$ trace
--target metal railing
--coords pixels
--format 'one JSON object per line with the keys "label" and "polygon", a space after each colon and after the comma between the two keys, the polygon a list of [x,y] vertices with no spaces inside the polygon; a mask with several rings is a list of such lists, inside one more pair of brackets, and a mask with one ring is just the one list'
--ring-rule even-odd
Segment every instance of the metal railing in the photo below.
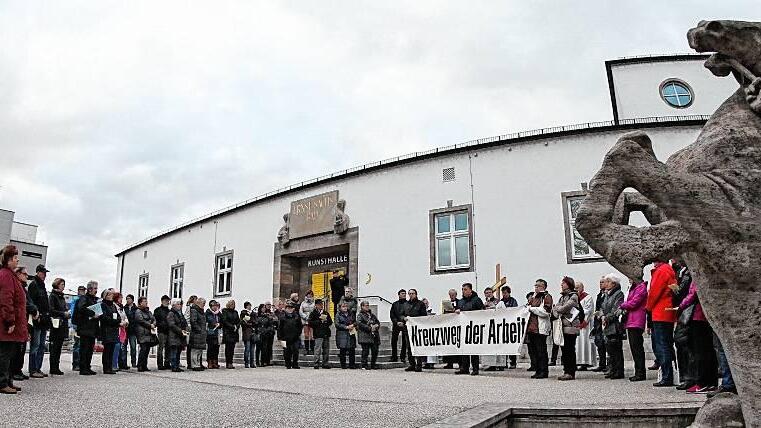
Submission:
{"label": "metal railing", "polygon": [[688,121],[707,121],[711,115],[683,115],[681,116],[668,116],[648,117],[632,119],[622,119],[618,121],[600,121],[536,129],[505,134],[471,140],[461,143],[406,154],[349,168],[289,185],[211,212],[184,222],[179,225],[161,231],[131,245],[118,253],[119,255],[156,238],[204,220],[212,218],[224,213],[261,200],[307,186],[351,174],[360,171],[436,154],[451,152],[469,147],[474,148],[483,145],[498,142],[508,142],[525,138],[539,136],[551,137],[555,135],[573,131],[597,129],[627,125],[662,123],[676,123]]}

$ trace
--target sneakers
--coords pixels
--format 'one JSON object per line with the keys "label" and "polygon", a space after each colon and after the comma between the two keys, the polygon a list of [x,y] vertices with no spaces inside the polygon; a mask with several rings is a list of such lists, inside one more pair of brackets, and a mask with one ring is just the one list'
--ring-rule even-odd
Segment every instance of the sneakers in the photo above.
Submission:
{"label": "sneakers", "polygon": [[5,394],[17,394],[17,390],[16,389],[9,386],[5,386],[7,387],[0,388],[0,393]]}
{"label": "sneakers", "polygon": [[40,379],[46,377],[43,373],[39,372],[33,372],[35,373],[31,373],[30,376],[31,378]]}
{"label": "sneakers", "polygon": [[686,390],[687,393],[696,394],[707,394],[716,391],[717,388],[714,386],[708,386],[702,387],[699,385],[694,385],[694,386]]}
{"label": "sneakers", "polygon": [[559,382],[560,381],[567,381],[574,380],[575,378],[575,376],[570,374],[564,374],[558,377]]}

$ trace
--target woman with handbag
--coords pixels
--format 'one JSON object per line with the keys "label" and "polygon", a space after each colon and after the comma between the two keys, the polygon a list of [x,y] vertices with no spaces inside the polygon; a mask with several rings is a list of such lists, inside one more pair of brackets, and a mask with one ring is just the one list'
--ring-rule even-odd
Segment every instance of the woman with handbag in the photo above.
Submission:
{"label": "woman with handbag", "polygon": [[633,382],[646,380],[644,342],[643,335],[646,324],[646,306],[648,293],[647,286],[647,282],[630,280],[630,287],[626,301],[620,306],[623,311],[627,312],[625,326],[627,333],[631,352],[635,368],[635,374],[628,379]]}
{"label": "woman with handbag", "polygon": [[557,303],[552,310],[554,315],[561,321],[562,341],[562,361],[564,374],[557,378],[558,380],[565,381],[574,380],[577,367],[576,358],[576,342],[579,331],[580,317],[580,306],[578,296],[575,290],[575,281],[571,278],[566,276],[561,279],[561,295]]}
{"label": "woman with handbag", "polygon": [[220,340],[219,336],[222,329],[220,305],[216,300],[211,300],[209,303],[209,307],[205,313],[207,328],[207,367],[210,369],[219,369],[218,358],[219,356]]}
{"label": "woman with handbag", "polygon": [[267,366],[271,365],[272,350],[274,335],[272,320],[268,312],[265,304],[260,304],[257,310],[257,313],[254,330],[255,331],[254,336],[255,340],[259,339],[255,350],[255,358],[257,366]]}
{"label": "woman with handbag", "polygon": [[621,290],[620,280],[617,275],[612,273],[605,276],[607,295],[602,304],[602,318],[603,334],[605,338],[606,350],[610,358],[608,367],[608,371],[605,375],[606,378],[615,379],[624,379],[623,341],[624,337],[624,330],[619,318],[621,314],[620,306],[624,299],[623,293]]}
{"label": "woman with handbag", "polygon": [[147,366],[149,352],[151,347],[157,345],[158,341],[157,337],[153,332],[156,327],[155,317],[148,306],[148,302],[146,297],[138,297],[138,308],[135,312],[136,331],[137,341],[139,345],[138,366],[138,372],[150,371]]}
{"label": "woman with handbag", "polygon": [[52,289],[49,295],[50,312],[52,327],[49,334],[50,348],[50,375],[65,375],[60,369],[60,359],[63,342],[69,336],[69,326],[68,321],[70,318],[69,307],[64,297],[65,280],[61,278],[56,278],[52,284]]}

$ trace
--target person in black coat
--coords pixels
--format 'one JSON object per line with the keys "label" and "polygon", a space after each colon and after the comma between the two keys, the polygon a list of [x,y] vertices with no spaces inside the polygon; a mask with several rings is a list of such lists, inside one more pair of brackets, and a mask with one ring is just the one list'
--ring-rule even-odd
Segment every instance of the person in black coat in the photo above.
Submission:
{"label": "person in black coat", "polygon": [[607,372],[607,354],[603,332],[601,314],[602,305],[606,296],[605,282],[602,278],[600,281],[600,290],[595,301],[595,314],[593,322],[593,327],[591,332],[598,356],[599,362],[596,368],[590,370],[594,372]]}
{"label": "person in black coat", "polygon": [[103,345],[102,360],[103,374],[117,374],[113,369],[114,348],[119,342],[119,330],[121,323],[121,319],[113,299],[115,293],[113,289],[107,289],[104,293],[101,305],[103,313],[100,317],[100,338]]}
{"label": "person in black coat", "polygon": [[405,308],[407,300],[406,290],[400,289],[398,292],[398,300],[392,303],[390,311],[390,318],[392,325],[391,345],[392,351],[391,362],[395,362],[398,361],[397,347],[399,335],[402,333],[401,360],[404,364],[407,353],[407,345],[404,339],[403,333],[404,329],[404,324],[403,320]]}
{"label": "person in black coat", "polygon": [[239,340],[240,319],[239,314],[235,309],[235,300],[230,300],[226,303],[226,307],[221,312],[221,322],[223,330],[223,341],[225,345],[225,351],[226,369],[234,369],[233,361],[235,345]]}
{"label": "person in black coat", "polygon": [[331,328],[333,321],[328,311],[324,309],[324,303],[322,299],[317,299],[315,302],[315,309],[309,314],[308,322],[313,331],[313,337],[315,338],[314,365],[315,369],[323,368],[330,369],[329,361]]}
{"label": "person in black coat", "polygon": [[[683,341],[675,341],[677,368],[678,366],[680,385],[676,386],[678,390],[685,390],[694,385],[695,383],[694,377],[689,368],[694,359],[688,343]],[[693,282],[691,273],[683,260],[676,259],[672,261],[671,265],[675,273],[678,284],[668,285],[673,293],[672,299],[674,307],[678,307],[688,294],[690,286]],[[676,323],[674,336],[682,336],[687,337],[689,334],[689,324]]]}
{"label": "person in black coat", "polygon": [[87,283],[87,290],[85,295],[80,297],[77,302],[73,319],[76,325],[76,331],[80,338],[80,356],[79,371],[80,375],[95,375],[96,373],[90,369],[94,350],[95,340],[99,333],[99,315],[96,315],[89,307],[97,304],[98,283],[94,280]]}
{"label": "person in black coat", "polygon": [[258,308],[255,323],[255,327],[258,332],[261,343],[256,347],[255,352],[256,366],[271,366],[272,352],[274,341],[274,333],[275,325],[272,318],[268,312],[267,306],[264,304],[260,304]]}
{"label": "person in black coat", "polygon": [[285,364],[287,369],[300,369],[298,361],[299,355],[299,343],[303,324],[299,315],[296,311],[297,304],[292,302],[287,303],[283,316],[279,319],[278,334],[279,339],[285,341],[286,345],[283,350]]}
{"label": "person in black coat", "polygon": [[344,273],[338,270],[334,270],[333,275],[329,282],[330,286],[331,294],[331,300],[334,306],[334,314],[338,312],[339,308],[339,304],[345,293],[345,288],[350,284]]}
{"label": "person in black coat", "polygon": [[36,275],[32,280],[28,287],[28,295],[32,302],[37,307],[38,313],[38,318],[33,321],[33,325],[29,332],[30,334],[29,369],[30,377],[37,378],[41,378],[47,376],[41,371],[45,350],[45,344],[47,331],[50,326],[50,314],[49,299],[45,284],[46,274],[49,272],[44,265],[38,265],[36,269]]}
{"label": "person in black coat", "polygon": [[[137,309],[137,305],[135,304],[134,297],[131,293],[126,296],[126,304],[124,308],[128,323],[127,330],[127,343],[130,349],[130,359],[131,367],[137,367],[136,360],[138,352],[137,347],[137,338],[135,328],[135,312]],[[124,358],[126,358],[126,348]]]}
{"label": "person in black coat", "polygon": [[52,284],[52,290],[49,296],[51,323],[51,328],[49,337],[50,343],[50,375],[61,375],[65,374],[60,370],[60,359],[62,346],[64,341],[69,335],[69,325],[68,321],[70,317],[69,308],[64,296],[63,291],[65,287],[65,281],[61,278],[56,278]]}
{"label": "person in black coat", "polygon": [[[468,283],[464,283],[462,286],[462,298],[458,301],[456,313],[486,309],[485,306],[480,298],[472,289],[472,284]],[[478,375],[479,371],[480,359],[478,355],[471,355],[461,357],[460,369],[455,374],[468,374],[470,365],[472,367],[471,375]]]}
{"label": "person in black coat", "polygon": [[158,370],[166,370],[170,369],[169,360],[169,347],[167,343],[168,328],[167,323],[167,316],[170,311],[170,297],[164,294],[161,298],[161,305],[154,309],[154,317],[156,321],[157,328],[158,344],[156,357]]}
{"label": "person in black coat", "polygon": [[410,372],[408,371],[422,372],[422,368],[424,357],[413,357],[411,348],[411,344],[406,325],[407,318],[416,317],[427,316],[427,310],[424,302],[418,299],[417,292],[415,289],[409,289],[407,293],[409,298],[405,307],[404,317],[405,327],[403,332],[405,341],[407,345],[407,358],[410,365],[404,370]]}
{"label": "person in black coat", "polygon": [[170,355],[169,362],[172,372],[180,372],[184,371],[180,367],[180,357],[183,347],[187,344],[188,328],[187,321],[182,312],[183,303],[181,299],[175,299],[172,303],[170,312],[167,316],[167,330],[168,332],[167,343],[170,349]]}

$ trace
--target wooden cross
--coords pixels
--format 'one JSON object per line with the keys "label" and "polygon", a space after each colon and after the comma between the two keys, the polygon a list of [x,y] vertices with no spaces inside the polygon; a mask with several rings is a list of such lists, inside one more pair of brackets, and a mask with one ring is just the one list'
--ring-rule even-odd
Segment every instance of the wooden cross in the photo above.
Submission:
{"label": "wooden cross", "polygon": [[500,288],[507,283],[506,277],[502,276],[501,275],[501,265],[497,263],[496,268],[496,281],[492,288],[495,292],[499,291]]}

